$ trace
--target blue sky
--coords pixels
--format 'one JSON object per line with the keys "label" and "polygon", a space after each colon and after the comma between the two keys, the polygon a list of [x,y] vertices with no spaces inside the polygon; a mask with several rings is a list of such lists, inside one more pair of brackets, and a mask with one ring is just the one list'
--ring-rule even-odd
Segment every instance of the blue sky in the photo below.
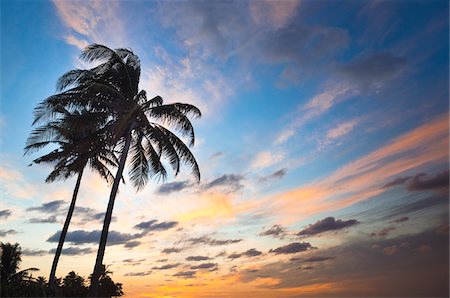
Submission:
{"label": "blue sky", "polygon": [[[19,242],[24,250],[24,266],[40,267],[42,275],[47,275],[55,244],[50,237],[60,230],[75,179],[45,185],[50,166],[27,166],[36,155],[23,156],[23,148],[31,127],[33,107],[54,92],[57,78],[70,69],[90,67],[77,58],[84,47],[91,43],[130,48],[142,59],[141,89],[164,98],[166,102],[188,102],[201,108],[204,117],[194,121],[197,142],[193,150],[200,164],[202,183],[194,184],[187,168],[178,178],[171,177],[163,184],[152,183],[138,193],[127,184],[122,185],[116,204],[106,260],[129,296],[207,297],[220,294],[226,297],[254,293],[261,297],[326,296],[375,296],[448,295],[448,120],[449,10],[447,1],[210,1],[175,2],[153,1],[1,1],[1,106],[0,111],[1,161],[0,241]],[[71,249],[61,259],[58,276],[74,270],[87,277],[94,262],[97,236],[109,191],[100,178],[89,172],[83,182],[66,247]],[[185,258],[202,255],[204,267]],[[178,254],[167,253],[169,248],[178,248]]]}

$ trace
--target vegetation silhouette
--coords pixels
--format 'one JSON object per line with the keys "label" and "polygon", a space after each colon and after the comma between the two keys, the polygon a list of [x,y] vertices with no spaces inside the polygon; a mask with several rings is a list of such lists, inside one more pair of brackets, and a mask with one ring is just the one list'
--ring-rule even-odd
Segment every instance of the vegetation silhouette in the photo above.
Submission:
{"label": "vegetation silhouette", "polygon": [[[56,277],[52,286],[46,281],[45,277],[41,276],[34,278],[29,272],[40,270],[36,268],[30,268],[18,271],[21,260],[21,249],[18,243],[13,244],[7,243],[0,243],[1,253],[1,284],[0,291],[1,297],[86,297],[88,291],[88,287],[84,278],[73,271],[69,272],[63,279]],[[111,271],[103,270],[100,277],[98,297],[104,297],[123,296],[122,283],[116,283],[110,278]]]}
{"label": "vegetation silhouette", "polygon": [[[91,112],[87,109],[83,109],[71,111],[63,107],[58,107],[58,113],[49,121],[44,120],[44,113],[51,112],[46,110],[45,106],[39,105],[35,110],[35,117],[33,125],[42,124],[31,132],[26,144],[25,150],[25,154],[29,154],[46,146],[51,145],[59,145],[59,148],[55,149],[47,154],[34,160],[33,163],[55,163],[54,169],[47,178],[45,182],[50,183],[60,179],[66,179],[75,174],[78,175],[70,205],[59,240],[52,265],[49,278],[49,285],[53,284],[58,263],[69,226],[74,210],[77,197],[84,168],[88,165],[98,173],[106,180],[111,183],[115,177],[109,170],[106,165],[112,166],[116,166],[118,162],[116,157],[105,139],[106,136],[102,129],[106,121],[102,113]],[[59,79],[58,88],[61,88],[61,81],[65,81],[65,75]],[[56,100],[59,95],[55,95],[51,97]]]}
{"label": "vegetation silhouette", "polygon": [[[176,176],[180,171],[180,165],[184,163],[190,167],[196,179],[200,181],[200,171],[194,156],[187,146],[193,146],[195,139],[194,130],[189,117],[197,118],[201,116],[200,110],[193,105],[180,103],[163,104],[163,99],[159,96],[148,99],[145,91],[138,88],[141,68],[139,59],[130,49],[111,49],[103,45],[93,44],[84,49],[80,58],[89,63],[98,63],[98,65],[88,70],[72,70],[63,75],[58,82],[59,91],[64,91],[48,98],[39,104],[35,110],[35,120],[52,122],[66,112],[85,110],[97,115],[104,123],[94,129],[98,133],[101,140],[105,140],[104,148],[117,150],[118,168],[112,186],[105,217],[95,264],[91,279],[90,296],[97,296],[99,283],[103,268],[103,259],[115,200],[129,152],[131,154],[129,176],[133,186],[139,191],[144,188],[150,177],[155,177],[159,180],[164,180],[168,174],[161,159],[168,161]],[[188,139],[188,145],[179,137],[166,127],[172,128]]]}

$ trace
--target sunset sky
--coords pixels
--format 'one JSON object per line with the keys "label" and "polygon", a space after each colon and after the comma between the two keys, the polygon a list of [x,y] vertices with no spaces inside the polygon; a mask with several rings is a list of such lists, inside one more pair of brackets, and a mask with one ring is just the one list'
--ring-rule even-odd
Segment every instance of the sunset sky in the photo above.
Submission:
{"label": "sunset sky", "polygon": [[[197,140],[192,150],[198,160],[202,178],[198,184],[187,167],[176,178],[170,172],[167,181],[151,181],[145,189],[137,193],[126,176],[117,196],[104,263],[110,267],[114,281],[123,283],[126,297],[212,297],[449,296],[449,1],[440,1],[150,1],[0,1],[1,18],[0,189],[0,242],[20,243],[23,253],[22,267],[40,267],[38,274],[47,277],[75,183],[75,178],[48,184],[44,183],[52,165],[27,165],[51,149],[24,156],[25,141],[32,129],[33,109],[37,103],[55,93],[56,79],[70,69],[91,67],[78,59],[83,47],[95,42],[114,48],[131,48],[142,61],[140,88],[152,95],[161,95],[166,102],[188,102],[202,109],[203,118],[193,121]],[[93,172],[83,175],[77,205],[56,274],[62,277],[72,270],[86,277],[92,272],[110,187]]]}

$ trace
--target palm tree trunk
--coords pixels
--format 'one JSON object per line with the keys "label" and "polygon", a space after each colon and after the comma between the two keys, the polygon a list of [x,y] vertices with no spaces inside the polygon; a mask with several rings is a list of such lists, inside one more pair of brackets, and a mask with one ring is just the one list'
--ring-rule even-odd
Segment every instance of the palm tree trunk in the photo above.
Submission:
{"label": "palm tree trunk", "polygon": [[58,263],[62,250],[62,249],[68,229],[73,213],[80,185],[81,179],[83,174],[84,166],[79,173],[73,194],[71,202],[62,231],[60,236],[58,246],[54,258],[49,278],[49,283],[50,287],[54,287],[55,276]]}
{"label": "palm tree trunk", "polygon": [[109,228],[112,216],[112,213],[118,189],[125,165],[131,141],[131,133],[128,133],[125,141],[125,145],[122,153],[120,158],[119,165],[113,184],[106,212],[101,236],[95,265],[91,280],[91,284],[89,292],[89,296],[93,297],[97,297],[98,294],[99,278],[103,269],[103,259],[105,251]]}

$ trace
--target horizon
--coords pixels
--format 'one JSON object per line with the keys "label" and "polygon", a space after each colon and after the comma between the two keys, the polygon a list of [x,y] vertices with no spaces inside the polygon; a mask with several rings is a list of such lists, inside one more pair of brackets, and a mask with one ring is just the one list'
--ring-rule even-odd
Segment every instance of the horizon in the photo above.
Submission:
{"label": "horizon", "polygon": [[[176,177],[169,170],[166,181],[151,179],[144,189],[136,191],[130,181],[127,167],[116,199],[104,262],[113,273],[112,280],[123,284],[124,297],[344,297],[363,297],[447,296],[449,290],[449,1],[226,1],[185,1],[179,2],[139,1],[53,1],[2,1],[0,5],[1,20],[0,185],[0,242],[19,243],[22,248],[22,268],[36,267],[41,270],[32,275],[47,277],[77,178],[45,183],[52,166],[44,164],[29,165],[34,159],[50,151],[49,147],[24,156],[25,141],[32,130],[33,110],[38,103],[55,93],[57,79],[71,69],[93,67],[78,57],[88,44],[100,43],[112,48],[130,48],[140,59],[142,68],[139,89],[145,90],[150,98],[159,94],[166,103],[181,102],[198,106],[203,117],[192,120],[196,138],[192,151],[200,166],[201,180],[198,184],[187,166]],[[56,275],[62,277],[72,270],[86,278],[92,273],[111,187],[95,173],[86,169]]]}

